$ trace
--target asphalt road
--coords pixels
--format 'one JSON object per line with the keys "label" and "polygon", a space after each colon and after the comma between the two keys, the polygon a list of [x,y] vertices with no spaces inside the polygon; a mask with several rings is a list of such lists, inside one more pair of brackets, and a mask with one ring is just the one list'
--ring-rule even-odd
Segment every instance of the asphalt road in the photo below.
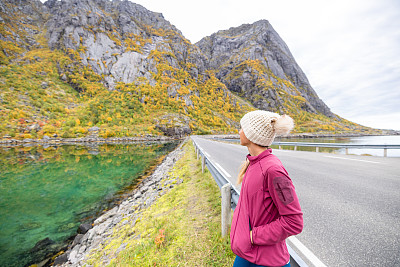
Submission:
{"label": "asphalt road", "polygon": [[[400,266],[400,158],[392,158],[361,156],[282,150],[273,150],[273,152],[282,162],[294,183],[304,215],[304,231],[296,237],[327,266]],[[198,143],[207,153],[213,161],[217,163],[230,174],[232,183],[236,185],[236,179],[240,165],[244,160],[248,152],[246,147],[194,137]]]}

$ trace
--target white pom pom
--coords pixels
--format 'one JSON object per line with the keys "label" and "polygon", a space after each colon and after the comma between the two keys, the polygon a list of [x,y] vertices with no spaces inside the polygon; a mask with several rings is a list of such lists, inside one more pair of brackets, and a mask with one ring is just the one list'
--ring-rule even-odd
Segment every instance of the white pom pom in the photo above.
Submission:
{"label": "white pom pom", "polygon": [[294,127],[294,122],[292,118],[287,115],[283,115],[276,119],[276,120],[274,124],[275,133],[278,135],[287,135]]}

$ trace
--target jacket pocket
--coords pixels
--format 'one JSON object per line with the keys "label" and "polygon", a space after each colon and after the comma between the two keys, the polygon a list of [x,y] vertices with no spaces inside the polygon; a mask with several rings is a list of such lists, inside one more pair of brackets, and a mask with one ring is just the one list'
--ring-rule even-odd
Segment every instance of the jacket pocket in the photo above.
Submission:
{"label": "jacket pocket", "polygon": [[251,250],[253,247],[253,243],[252,245],[251,240],[250,231],[252,231],[252,227],[250,217],[250,215],[247,215],[248,221],[248,226],[247,237],[248,239],[247,246],[248,244],[246,252]]}
{"label": "jacket pocket", "polygon": [[245,253],[249,252],[252,248],[251,239],[250,241],[249,217],[247,214],[243,214],[243,216],[239,216],[239,220],[237,225],[234,243],[235,243],[235,247],[242,252]]}

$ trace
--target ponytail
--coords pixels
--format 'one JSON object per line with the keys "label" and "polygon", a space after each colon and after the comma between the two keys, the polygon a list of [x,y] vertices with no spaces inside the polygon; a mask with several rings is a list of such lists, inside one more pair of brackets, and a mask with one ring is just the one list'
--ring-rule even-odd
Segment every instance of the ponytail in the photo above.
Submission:
{"label": "ponytail", "polygon": [[242,164],[240,168],[240,169],[237,181],[237,185],[240,185],[242,183],[244,175],[247,170],[250,163],[250,162],[246,157],[246,159]]}

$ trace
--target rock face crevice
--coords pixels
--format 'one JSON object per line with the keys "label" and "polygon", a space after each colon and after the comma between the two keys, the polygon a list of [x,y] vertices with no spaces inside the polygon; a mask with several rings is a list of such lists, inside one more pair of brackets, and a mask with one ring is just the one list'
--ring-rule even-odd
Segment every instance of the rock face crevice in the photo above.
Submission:
{"label": "rock face crevice", "polygon": [[89,65],[97,74],[105,76],[106,85],[112,90],[116,82],[131,83],[139,77],[144,77],[151,81],[151,72],[157,73],[156,62],[151,55],[153,51],[162,51],[171,55],[168,59],[171,66],[181,68],[181,62],[190,62],[195,65],[190,71],[196,80],[199,73],[203,74],[206,69],[204,65],[204,58],[199,50],[185,39],[177,28],[164,19],[162,14],[149,11],[140,5],[127,1],[87,0],[80,1],[68,0],[58,1],[52,0],[45,3],[53,17],[45,24],[48,30],[49,48],[62,48],[79,50],[82,62],[85,66]]}
{"label": "rock face crevice", "polygon": [[300,107],[307,112],[315,113],[319,112],[329,117],[335,116],[321,99],[317,95],[311,86],[306,76],[296,62],[288,47],[271,25],[267,20],[261,20],[251,24],[247,24],[221,31],[202,39],[196,44],[207,58],[207,65],[216,72],[216,76],[226,85],[228,89],[251,101],[252,104],[261,109],[269,109],[280,111],[284,105],[284,98],[280,96],[278,88],[290,95],[303,97],[305,101]]}
{"label": "rock face crevice", "polygon": [[[163,18],[162,14],[149,11],[140,5],[127,1],[87,0],[65,0],[61,1],[51,0],[45,3],[52,15],[46,24],[48,40],[48,44],[51,49],[72,49],[79,52],[80,60],[84,66],[89,66],[96,73],[104,77],[103,83],[112,91],[117,82],[131,83],[141,76],[151,81],[151,72],[157,72],[156,63],[150,56],[152,51],[159,50],[173,51],[165,44],[169,41],[162,33],[170,31],[181,35],[180,31]],[[171,60],[171,64],[175,67],[179,66],[178,60]]]}

